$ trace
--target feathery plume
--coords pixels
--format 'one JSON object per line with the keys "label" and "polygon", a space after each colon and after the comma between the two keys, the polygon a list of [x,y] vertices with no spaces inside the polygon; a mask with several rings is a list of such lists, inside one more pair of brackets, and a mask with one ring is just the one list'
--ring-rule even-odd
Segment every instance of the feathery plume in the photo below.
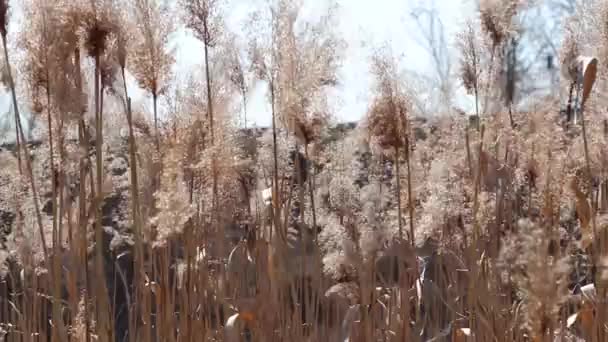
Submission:
{"label": "feathery plume", "polygon": [[89,7],[81,8],[82,18],[82,22],[84,33],[84,46],[91,57],[102,56],[107,50],[109,41],[118,28],[118,25],[115,21],[117,10],[114,0],[95,0],[91,2]]}
{"label": "feathery plume", "polygon": [[168,7],[164,5],[158,0],[135,0],[133,4],[131,20],[136,32],[134,39],[135,45],[132,52],[130,67],[140,86],[154,96],[158,96],[164,93],[167,88],[168,82],[171,78],[171,74],[170,70],[174,62],[172,51],[168,49],[169,36],[174,30],[174,26],[170,20],[171,14]]}
{"label": "feathery plume", "polygon": [[478,92],[479,79],[481,74],[481,58],[480,43],[473,22],[469,20],[465,23],[465,28],[462,32],[458,34],[458,45],[461,55],[460,72],[462,83],[469,94]]}
{"label": "feathery plume", "polygon": [[492,49],[494,50],[503,44],[512,33],[512,21],[521,5],[521,0],[482,0],[479,5],[479,10],[482,29],[488,38]]}
{"label": "feathery plume", "polygon": [[577,59],[580,54],[579,38],[571,25],[567,25],[565,29],[564,41],[561,48],[560,53],[560,60],[562,76],[570,82],[576,82],[578,77],[577,66]]}
{"label": "feathery plume", "polygon": [[186,27],[190,29],[196,37],[209,47],[214,47],[220,39],[223,32],[223,22],[220,13],[220,9],[222,1],[218,0],[179,0],[185,12],[186,20]]}
{"label": "feathery plume", "polygon": [[389,57],[388,52],[377,52],[372,59],[372,72],[376,78],[376,88],[377,94],[371,105],[368,113],[367,124],[370,131],[370,136],[378,139],[379,144],[384,148],[400,148],[404,146],[405,138],[407,134],[407,125],[406,118],[410,108],[410,104],[397,78],[398,72],[396,65],[393,59]]}
{"label": "feathery plume", "polygon": [[157,142],[157,150],[160,151],[159,129],[157,107],[158,97],[164,94],[171,79],[171,68],[175,62],[172,53],[168,48],[169,36],[174,30],[174,26],[171,20],[171,14],[168,7],[159,0],[135,0],[133,3],[131,21],[136,30],[136,34],[134,38],[135,44],[130,57],[131,61],[130,68],[140,86],[152,95],[155,133]]}

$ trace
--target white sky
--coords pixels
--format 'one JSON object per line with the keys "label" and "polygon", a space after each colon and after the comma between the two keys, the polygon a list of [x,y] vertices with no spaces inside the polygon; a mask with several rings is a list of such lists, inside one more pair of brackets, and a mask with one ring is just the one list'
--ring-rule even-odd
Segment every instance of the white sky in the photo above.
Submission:
{"label": "white sky", "polygon": [[[367,110],[371,83],[368,68],[368,56],[372,48],[388,42],[396,55],[402,55],[401,68],[423,74],[432,74],[432,67],[430,55],[420,43],[420,31],[410,14],[416,8],[434,9],[443,23],[454,70],[458,61],[454,46],[454,34],[459,31],[465,19],[473,14],[473,0],[337,0],[340,7],[338,19],[340,23],[338,29],[348,46],[340,73],[341,86],[331,93],[331,103],[334,109],[335,118],[340,121],[361,119]],[[176,73],[188,73],[202,64],[202,46],[195,38],[182,29],[177,35],[174,43],[176,47]],[[248,100],[248,123],[263,126],[269,125],[271,118],[264,87],[261,83],[251,93]],[[263,0],[231,0],[232,5],[225,12],[229,14],[226,19],[229,29],[238,32],[242,28],[244,20],[255,5]],[[4,113],[10,112],[10,98],[3,92],[0,96],[0,135],[8,133],[1,127],[8,125],[12,127],[12,114],[2,117]],[[304,16],[312,18],[320,13],[327,2],[326,0],[304,0]],[[130,90],[134,103],[147,103],[144,92],[137,88]],[[248,38],[241,34],[239,38],[246,42]],[[26,101],[20,101],[23,113]],[[0,141],[6,141],[8,136],[0,137]],[[14,128],[8,130],[10,135]]]}
{"label": "white sky", "polygon": [[[439,17],[444,24],[450,52],[454,53],[453,44],[454,34],[459,31],[464,19],[473,13],[473,0],[338,0],[340,25],[337,29],[346,41],[348,46],[340,73],[341,86],[332,94],[336,120],[358,120],[366,113],[371,81],[368,71],[368,55],[372,48],[389,41],[396,55],[405,55],[400,66],[408,70],[426,74],[433,72],[429,54],[420,43],[421,38],[416,22],[409,16],[413,10],[420,7],[430,9],[435,8]],[[185,71],[201,63],[202,56],[200,43],[190,35],[182,32],[179,36],[177,59],[180,71]],[[270,110],[262,85],[253,91],[248,100],[248,121],[255,120],[256,125],[267,126],[271,121]],[[254,0],[235,1],[234,7],[229,10],[231,14],[227,19],[230,29],[239,30]],[[305,5],[304,10],[305,16],[313,17],[321,12],[327,0],[304,0]],[[457,60],[455,55],[452,61],[455,67]],[[242,34],[239,38],[247,40]]]}

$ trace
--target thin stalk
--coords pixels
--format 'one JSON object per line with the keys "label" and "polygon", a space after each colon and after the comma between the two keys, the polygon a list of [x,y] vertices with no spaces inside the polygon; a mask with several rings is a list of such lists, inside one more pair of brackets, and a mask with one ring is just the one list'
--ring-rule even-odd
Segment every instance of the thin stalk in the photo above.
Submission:
{"label": "thin stalk", "polygon": [[587,178],[588,176],[590,182],[594,181],[592,180],[593,176],[591,171],[590,154],[589,156],[588,142],[584,114],[584,110],[582,107],[580,111],[583,137],[584,146],[585,160],[586,164]]}
{"label": "thin stalk", "polygon": [[[581,116],[581,121],[583,137],[585,158],[587,175],[591,190],[593,187],[593,177],[591,167],[590,157],[588,145],[588,140],[587,136],[585,119],[584,112],[584,104],[581,104],[580,114]],[[594,235],[596,237],[598,233],[596,221],[597,201],[594,201],[592,196],[591,200],[592,208],[591,218]],[[590,192],[593,193],[593,190]],[[600,247],[603,248],[603,246]]]}
{"label": "thin stalk", "polygon": [[[206,81],[207,103],[207,107],[211,138],[211,143],[214,144],[214,118],[212,97],[211,96],[212,92],[212,88],[209,61],[209,57],[208,44],[206,40],[203,40],[204,46],[204,51],[205,73]],[[205,35],[208,36],[208,27],[206,17],[203,22]]]}
{"label": "thin stalk", "polygon": [[[65,172],[61,166],[57,172],[57,184],[59,200],[58,201],[58,229],[59,241],[63,241],[63,221],[65,212],[71,209],[71,203],[65,203]],[[59,152],[59,165],[65,165],[65,139],[64,132],[65,122],[63,117],[60,117],[59,121],[58,134],[57,138],[58,140],[58,144],[57,148]],[[72,237],[72,233],[70,225],[68,225],[68,243],[71,247]]]}
{"label": "thin stalk", "polygon": [[[599,233],[597,227],[596,219],[597,205],[597,201],[593,200],[593,196],[592,194],[591,199],[592,210],[591,215],[592,226],[594,235],[599,242],[599,246],[595,243],[593,247],[596,260],[596,263],[600,263],[603,261],[600,259],[605,253],[606,243],[605,238],[606,234],[602,232],[602,236],[598,236]],[[593,194],[593,185],[594,181],[591,166],[586,127],[584,112],[584,104],[581,104],[580,112],[583,137],[585,158],[586,166],[586,170],[590,188],[591,189],[590,193]],[[605,296],[607,289],[603,283],[603,279],[595,279],[599,286],[598,287],[598,291],[600,291],[600,295]],[[600,305],[600,318],[602,323],[606,312],[606,305],[603,301]],[[599,329],[600,337],[603,341],[605,334],[604,329]]]}
{"label": "thin stalk", "polygon": [[[129,146],[131,185],[133,233],[134,231],[135,249],[134,268],[135,272],[133,282],[135,286],[135,298],[138,304],[141,292],[140,284],[143,278],[142,273],[143,267],[142,228],[140,222],[139,185],[138,187],[137,157],[137,148],[133,128],[131,104],[131,99],[128,94],[125,72],[125,68],[121,66],[121,73],[122,77],[126,102],[126,111],[125,111],[129,132]],[[135,342],[136,332],[136,327],[134,322],[131,318],[129,322],[130,341]]]}
{"label": "thin stalk", "polygon": [[509,73],[508,80],[508,86],[507,84],[508,92],[508,111],[511,128],[515,128],[515,124],[512,112],[513,100],[516,86],[515,82],[516,75],[515,75],[517,71],[515,67],[517,61],[517,41],[512,37],[511,44],[511,51],[510,55],[511,59],[508,68],[509,68],[508,75]]}
{"label": "thin stalk", "polygon": [[95,90],[96,128],[96,135],[95,139],[96,147],[96,179],[97,195],[95,201],[96,222],[95,227],[95,243],[96,265],[96,275],[97,279],[96,284],[97,291],[96,295],[97,305],[96,305],[98,324],[98,334],[102,342],[106,341],[110,333],[108,329],[106,311],[108,307],[108,302],[105,284],[104,264],[103,253],[103,241],[102,214],[101,210],[103,199],[103,153],[102,149],[103,143],[102,115],[101,102],[102,101],[100,85],[100,55],[95,55],[95,82],[94,86]]}
{"label": "thin stalk", "polygon": [[479,107],[479,92],[478,75],[477,54],[477,50],[478,49],[475,48],[471,49],[472,54],[473,68],[475,74],[474,85],[473,83],[475,102],[476,124],[476,128],[478,132],[480,129],[480,120],[481,122]]}
{"label": "thin stalk", "polygon": [[300,143],[296,140],[296,145],[294,158],[295,164],[296,180],[298,188],[297,201],[298,201],[299,211],[298,219],[303,222],[305,206],[304,203],[304,189],[302,176],[302,172],[303,166],[301,165],[300,154]]}
{"label": "thin stalk", "polygon": [[[209,61],[209,45],[206,39],[203,39],[206,85],[207,107],[207,111],[209,123],[211,143],[212,148],[215,148],[214,116],[213,100],[212,93],[212,82]],[[213,194],[213,212],[217,212],[218,200],[218,177],[216,167],[216,156],[215,151],[212,155],[213,189],[212,188]],[[205,37],[209,37],[207,18],[203,17],[203,26]]]}
{"label": "thin stalk", "polygon": [[[186,228],[185,235],[186,241],[185,239],[186,269],[186,273],[185,275],[186,279],[185,283],[186,289],[184,292],[185,298],[183,313],[186,321],[185,328],[184,341],[192,342],[193,332],[191,312],[192,310],[194,294],[193,255],[195,252],[195,242],[193,228],[194,223],[190,223]],[[198,214],[195,221],[199,222]]]}
{"label": "thin stalk", "polygon": [[[313,224],[313,229],[314,241],[317,242],[317,221],[315,205],[314,197],[315,185],[315,174],[316,176],[315,168],[313,163],[312,162],[310,178],[311,177],[309,184],[309,193],[311,204],[311,209]],[[305,146],[305,152],[306,160],[310,160],[308,150],[308,143]]]}
{"label": "thin stalk", "polygon": [[[278,182],[278,156],[277,139],[276,124],[275,101],[275,91],[273,81],[270,85],[271,99],[272,123],[273,145],[273,184],[272,199],[273,217],[279,218],[280,216],[279,206],[280,200],[278,197],[279,195]],[[275,219],[275,223],[274,227],[277,231],[279,228],[278,220]],[[273,233],[271,228],[271,239]]]}
{"label": "thin stalk", "polygon": [[[79,146],[83,151],[84,155],[79,158],[79,197],[78,201],[79,209],[79,215],[78,226],[81,230],[81,249],[85,283],[84,295],[85,342],[91,342],[89,302],[89,296],[90,282],[88,270],[88,244],[87,235],[88,217],[86,207],[86,187],[87,167],[88,155],[89,151],[88,146],[88,136],[86,133],[86,127],[81,116],[78,121],[78,132]],[[75,75],[77,92],[82,95],[82,78],[80,66],[80,51],[77,47],[74,51]]]}
{"label": "thin stalk", "polygon": [[22,163],[21,150],[21,141],[19,133],[19,126],[18,124],[19,116],[13,105],[13,111],[15,118],[15,126],[16,146],[17,154],[18,166],[19,174],[22,175],[23,173]]}
{"label": "thin stalk", "polygon": [[568,123],[572,120],[572,101],[575,84],[575,82],[573,82],[570,84],[569,91],[568,101],[566,109],[566,114],[567,118],[566,119]]}
{"label": "thin stalk", "polygon": [[247,99],[246,88],[243,86],[241,89],[243,100],[243,105],[244,123],[244,128],[247,129]]}
{"label": "thin stalk", "polygon": [[65,341],[67,337],[63,320],[61,313],[61,269],[60,265],[61,245],[61,235],[58,230],[58,217],[57,190],[59,178],[55,166],[54,154],[52,118],[51,113],[51,98],[50,81],[47,60],[47,67],[46,72],[48,81],[46,90],[47,104],[47,121],[49,133],[48,139],[49,141],[51,172],[52,204],[52,224],[53,246],[53,320],[54,324],[53,328],[53,339],[57,341]]}
{"label": "thin stalk", "polygon": [[481,179],[482,175],[482,162],[483,144],[483,140],[485,131],[485,127],[482,125],[480,134],[481,138],[479,146],[478,155],[478,169],[476,175],[474,189],[473,210],[474,232],[474,244],[475,246],[480,236],[480,229],[479,224],[476,218],[479,207],[479,203],[478,199],[479,195]]}
{"label": "thin stalk", "polygon": [[469,175],[472,179],[473,177],[473,171],[471,155],[470,148],[470,141],[468,125],[465,129],[465,138],[466,152],[467,162],[469,171]]}
{"label": "thin stalk", "polygon": [[473,87],[474,88],[475,104],[475,110],[477,118],[477,123],[476,127],[478,132],[480,130],[480,126],[479,99],[478,71],[477,58],[477,48],[472,48],[470,50],[472,54],[473,67],[474,75],[475,75]]}
{"label": "thin stalk", "polygon": [[[48,51],[45,51],[44,62],[45,68],[46,86],[47,118],[48,136],[51,172],[52,178],[51,184],[52,194],[52,203],[53,237],[54,239],[57,232],[57,219],[56,215],[57,211],[57,178],[54,155],[53,128],[51,108],[52,105],[51,100],[51,77],[49,69],[50,63]],[[46,20],[46,14],[43,10],[42,15],[44,32],[43,34],[46,38],[47,29]]]}
{"label": "thin stalk", "polygon": [[478,132],[480,129],[481,120],[479,112],[479,93],[478,89],[477,82],[475,82],[474,89],[475,102],[476,118],[476,128]]}
{"label": "thin stalk", "polygon": [[416,245],[415,244],[414,216],[414,204],[412,196],[413,193],[412,188],[411,164],[410,157],[410,140],[409,133],[405,138],[405,144],[406,160],[408,183],[407,188],[408,194],[408,200],[409,220],[409,224],[410,234],[412,246]]}
{"label": "thin stalk", "polygon": [[285,292],[285,296],[290,296],[285,291],[286,280],[283,267],[286,254],[286,240],[288,216],[290,211],[291,199],[291,193],[294,187],[289,187],[288,202],[284,214],[285,216],[283,224],[281,223],[282,207],[282,197],[279,188],[278,151],[276,124],[276,99],[274,78],[271,77],[269,83],[271,98],[272,126],[273,142],[273,185],[271,211],[272,222],[270,236],[270,244],[272,247],[268,249],[268,259],[271,301],[280,308],[273,320],[278,318],[280,322],[276,322],[282,327],[285,323],[283,319],[287,316],[282,312],[287,312],[287,308],[282,304],[281,299]]}
{"label": "thin stalk", "polygon": [[399,151],[399,146],[395,145],[394,149],[395,155],[394,161],[396,169],[396,176],[397,206],[398,224],[399,240],[403,240],[403,225],[402,221],[401,198],[400,170]]}
{"label": "thin stalk", "polygon": [[39,201],[37,189],[33,174],[30,155],[27,145],[27,141],[23,132],[17,100],[15,86],[8,52],[6,35],[2,34],[2,41],[5,60],[12,100],[18,134],[18,138],[25,157],[25,162],[32,192],[38,228],[43,249],[45,260],[49,266],[49,259],[48,250],[45,237],[39,205]]}
{"label": "thin stalk", "polygon": [[[52,319],[54,323],[52,335],[54,340],[63,340],[65,337],[63,327],[63,321],[60,314],[61,282],[61,277],[59,261],[60,244],[60,240],[58,236],[57,221],[57,185],[58,177],[55,166],[53,138],[53,128],[51,110],[51,90],[48,52],[45,55],[45,70],[47,82],[46,86],[47,116],[47,121],[51,174],[51,197],[53,253],[52,273],[53,275],[53,304]],[[46,19],[43,13],[43,21]]]}
{"label": "thin stalk", "polygon": [[[152,341],[152,318],[151,297],[152,295],[151,284],[146,284],[148,281],[147,276],[140,280],[143,284],[141,302],[142,313],[141,322],[143,330],[141,337],[138,335],[136,340],[145,341]],[[153,254],[149,246],[146,246],[147,252],[151,255]],[[142,265],[142,268],[145,269],[145,265]]]}
{"label": "thin stalk", "polygon": [[153,111],[155,130],[155,140],[157,151],[160,155],[160,141],[159,134],[158,115],[157,108],[158,96],[155,90],[152,94],[153,100]]}
{"label": "thin stalk", "polygon": [[[215,226],[215,230],[220,244],[220,255],[222,258],[226,255],[225,250],[225,235],[221,227],[222,223],[215,221],[220,221],[218,213],[219,209],[218,171],[217,162],[217,151],[215,138],[214,119],[214,113],[212,87],[212,81],[209,57],[209,43],[207,39],[210,35],[208,23],[208,16],[203,16],[203,27],[205,39],[203,39],[204,51],[205,72],[207,103],[207,108],[209,123],[211,143],[212,153],[212,212],[211,220]],[[221,299],[224,297],[224,289],[223,285],[219,290]],[[222,309],[223,307],[225,313],[227,308],[222,299]],[[223,262],[220,267],[223,268]],[[217,317],[219,318],[219,313]]]}

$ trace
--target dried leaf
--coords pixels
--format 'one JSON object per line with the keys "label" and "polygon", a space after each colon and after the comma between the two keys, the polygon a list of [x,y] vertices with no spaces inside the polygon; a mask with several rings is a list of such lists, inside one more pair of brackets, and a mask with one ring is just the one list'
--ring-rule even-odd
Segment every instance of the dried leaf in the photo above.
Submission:
{"label": "dried leaf", "polygon": [[582,244],[583,248],[588,247],[592,243],[593,239],[593,233],[590,226],[590,223],[592,215],[592,209],[590,204],[585,195],[580,189],[576,180],[577,179],[572,179],[571,184],[571,189],[573,190],[576,197],[576,210],[580,223],[582,238]]}
{"label": "dried leaf", "polygon": [[596,299],[597,293],[594,284],[588,284],[584,286],[583,285],[580,290],[584,300],[589,301],[595,301]]}
{"label": "dried leaf", "polygon": [[584,105],[589,97],[592,90],[594,84],[596,80],[598,59],[594,57],[588,57],[580,56],[577,60],[581,66],[581,70],[583,79],[582,81],[583,91],[582,105]]}

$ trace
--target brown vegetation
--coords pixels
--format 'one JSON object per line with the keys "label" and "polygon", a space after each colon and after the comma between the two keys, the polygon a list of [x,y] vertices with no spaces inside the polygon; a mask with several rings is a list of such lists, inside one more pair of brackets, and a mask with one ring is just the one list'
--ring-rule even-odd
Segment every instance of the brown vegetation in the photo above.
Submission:
{"label": "brown vegetation", "polygon": [[[369,61],[375,87],[367,116],[355,127],[334,124],[326,91],[340,83],[338,72],[345,43],[336,33],[336,6],[329,6],[327,13],[314,23],[302,24],[300,2],[280,0],[258,10],[247,26],[253,31],[246,56],[235,48],[235,38],[224,24],[224,2],[219,0],[181,1],[172,5],[159,0],[24,1],[27,17],[15,43],[8,32],[10,13],[7,0],[0,0],[0,23],[6,75],[2,77],[11,93],[17,135],[15,143],[0,146],[0,341],[608,341],[608,126],[603,98],[585,93],[579,102],[582,50],[587,49],[575,15],[593,16],[593,23],[602,23],[601,46],[593,47],[605,66],[608,59],[608,6],[600,4],[595,14],[576,13],[567,28],[561,56],[567,111],[582,119],[580,126],[562,118],[560,110],[552,101],[538,100],[533,111],[512,111],[512,98],[506,104],[496,96],[504,90],[498,76],[504,63],[505,46],[513,33],[512,20],[525,6],[521,1],[481,1],[478,23],[470,21],[457,41],[461,51],[461,81],[467,91],[475,97],[475,126],[467,116],[446,114],[430,119],[417,119],[413,101],[416,96],[401,73],[402,62],[388,49],[377,50]],[[182,84],[171,84],[174,59],[168,43],[175,28],[173,16],[184,17],[187,29],[202,41],[201,68]],[[234,125],[234,97],[245,107],[253,79],[267,85],[273,125],[265,130]],[[127,85],[131,73],[153,101],[152,116],[133,106]],[[27,141],[19,110],[28,104],[42,125],[39,141]],[[24,82],[27,96],[20,100],[14,79],[16,69]],[[595,89],[605,89],[607,72],[599,69]],[[170,115],[159,113],[159,99],[168,97]],[[25,53],[17,60],[11,45]]]}

